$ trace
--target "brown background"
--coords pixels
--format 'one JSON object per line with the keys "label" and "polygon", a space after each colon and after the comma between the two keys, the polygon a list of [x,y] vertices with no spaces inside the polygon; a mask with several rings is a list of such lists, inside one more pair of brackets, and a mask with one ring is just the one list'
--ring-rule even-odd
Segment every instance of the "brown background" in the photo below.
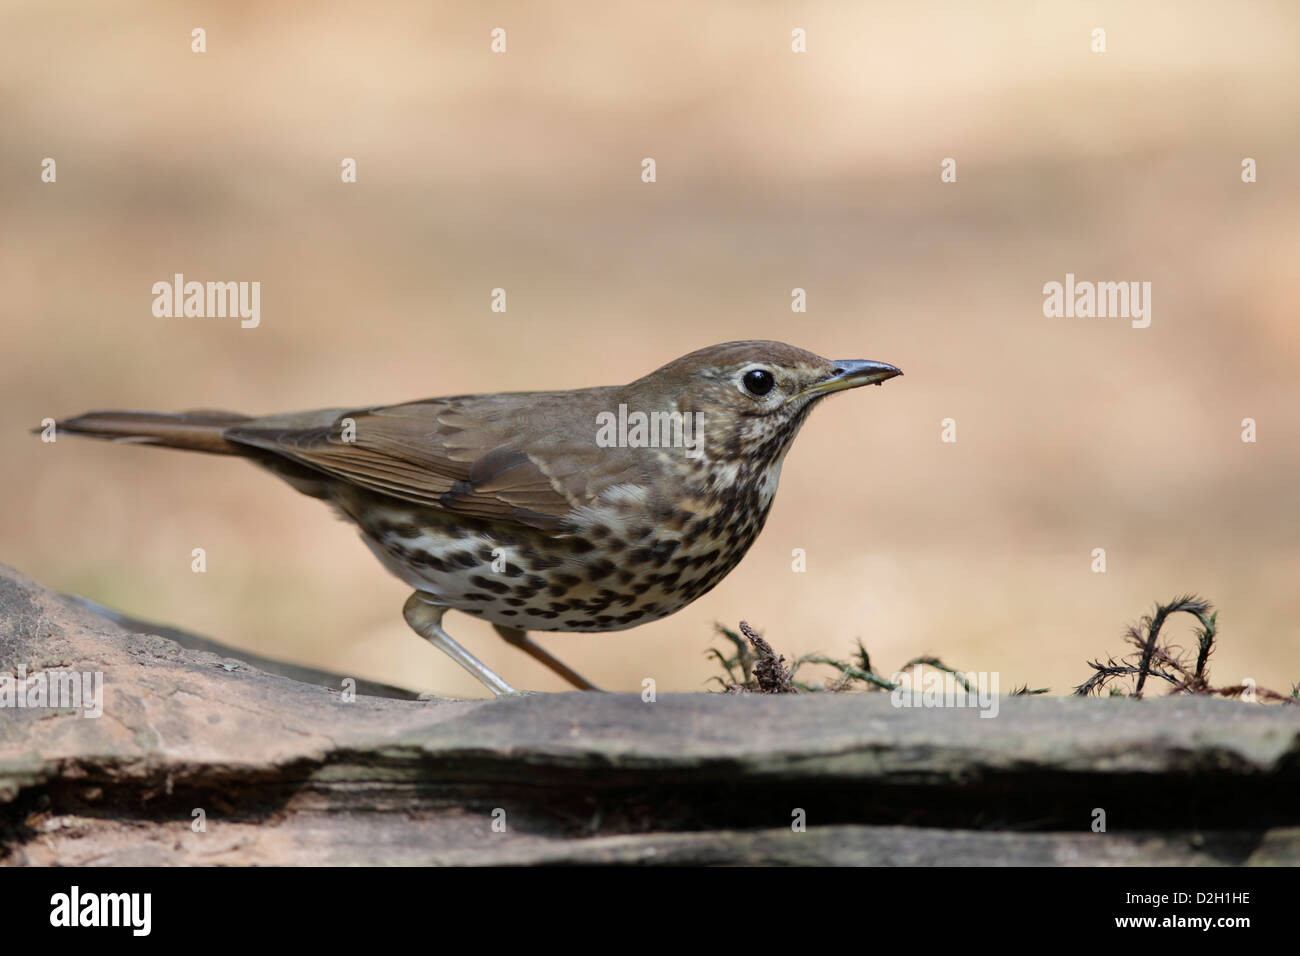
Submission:
{"label": "brown background", "polygon": [[[767,530],[739,568],[714,591],[669,620],[611,636],[545,635],[542,641],[604,687],[633,690],[648,675],[665,691],[703,688],[713,621],[751,620],[784,652],[845,652],[861,636],[883,672],[920,653],[1062,693],[1086,677],[1085,658],[1123,651],[1121,629],[1158,599],[1197,590],[1222,609],[1215,678],[1288,688],[1300,675],[1297,513],[1300,412],[1300,186],[1300,7],[1289,3],[494,4],[432,7],[427,4],[21,4],[0,8],[0,279],[5,371],[0,381],[0,558],[49,585],[267,654],[446,693],[478,694],[477,684],[408,632],[399,611],[407,592],[324,507],[238,461],[74,441],[46,445],[23,431],[43,418],[105,407],[225,407],[255,413],[483,391],[573,387],[630,380],[695,347],[738,338],[776,338],[837,358],[877,358],[905,368],[905,379],[827,401],[794,445]],[[262,324],[152,317],[150,285],[178,271],[193,279],[262,282]],[[1154,321],[1044,319],[1041,286],[1069,272],[1083,279],[1152,281]],[[517,685],[550,690],[559,682],[468,617],[453,615],[449,629]],[[488,52],[493,26],[508,29],[508,54]],[[342,157],[358,159],[359,183],[339,183]],[[1259,161],[1259,183],[1240,183],[1241,157]],[[508,289],[509,312],[489,312],[490,289]],[[792,287],[808,289],[808,314],[790,313]],[[956,157],[959,182],[940,184],[939,162]],[[657,159],[659,182],[640,183],[641,157]],[[1107,548],[1109,573],[1090,572],[1091,548]],[[58,160],[58,183],[39,182],[42,157]],[[1088,51],[1093,26],[1107,29],[1108,53]],[[207,28],[208,53],[190,53],[192,27]],[[808,30],[808,54],[789,52],[794,26]],[[1259,421],[1258,444],[1239,441],[1244,416]],[[207,548],[208,573],[190,572],[191,548]],[[956,445],[938,441],[943,417],[958,421]],[[807,551],[808,573],[790,571],[794,547]]]}

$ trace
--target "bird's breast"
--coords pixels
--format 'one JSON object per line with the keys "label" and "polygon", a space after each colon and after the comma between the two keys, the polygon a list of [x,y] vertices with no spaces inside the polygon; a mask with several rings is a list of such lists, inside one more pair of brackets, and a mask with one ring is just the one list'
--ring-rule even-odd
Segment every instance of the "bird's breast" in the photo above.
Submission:
{"label": "bird's breast", "polygon": [[737,462],[666,489],[663,483],[619,485],[566,516],[561,531],[551,532],[459,516],[444,511],[370,502],[357,518],[367,542],[388,569],[416,588],[452,607],[499,625],[530,630],[596,632],[624,629],[669,615],[711,589],[736,566],[761,531],[777,487],[780,467],[757,468],[758,462]]}

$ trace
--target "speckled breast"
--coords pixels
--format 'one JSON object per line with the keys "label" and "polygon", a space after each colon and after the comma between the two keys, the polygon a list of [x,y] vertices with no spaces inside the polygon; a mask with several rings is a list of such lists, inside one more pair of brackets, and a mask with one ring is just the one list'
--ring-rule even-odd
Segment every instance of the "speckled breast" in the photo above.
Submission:
{"label": "speckled breast", "polygon": [[674,497],[671,504],[629,491],[570,514],[563,531],[551,534],[372,497],[361,507],[347,509],[361,527],[364,540],[393,574],[448,606],[503,626],[528,630],[594,632],[621,630],[672,614],[712,588],[735,567],[763,528],[776,487],[779,463],[760,476],[736,473],[734,482],[710,482]]}

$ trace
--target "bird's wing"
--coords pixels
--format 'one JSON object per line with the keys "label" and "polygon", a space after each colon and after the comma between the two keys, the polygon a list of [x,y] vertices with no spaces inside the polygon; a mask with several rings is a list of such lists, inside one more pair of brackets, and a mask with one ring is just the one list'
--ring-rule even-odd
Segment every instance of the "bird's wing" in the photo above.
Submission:
{"label": "bird's wing", "polygon": [[591,502],[607,487],[636,479],[637,470],[646,464],[623,448],[596,448],[596,425],[570,402],[555,399],[552,393],[519,393],[507,395],[465,396],[350,411],[337,409],[251,420],[222,432],[228,440],[270,451],[348,483],[386,495],[449,512],[552,531],[560,529],[564,515]]}

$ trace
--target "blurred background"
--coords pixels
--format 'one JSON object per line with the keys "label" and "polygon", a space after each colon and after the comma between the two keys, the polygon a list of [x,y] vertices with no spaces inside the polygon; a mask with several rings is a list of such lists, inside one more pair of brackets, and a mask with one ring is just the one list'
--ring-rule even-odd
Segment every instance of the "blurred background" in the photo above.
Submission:
{"label": "blurred background", "polygon": [[[40,420],[100,408],[228,408],[248,413],[395,402],[462,392],[569,388],[631,380],[696,347],[744,337],[781,339],[833,358],[868,358],[900,365],[906,378],[824,402],[795,442],[767,528],[741,565],[715,590],[667,620],[613,635],[541,635],[541,642],[607,689],[703,690],[714,623],[748,619],[782,652],[848,655],[860,637],[885,675],[920,653],[1062,694],[1090,676],[1084,660],[1125,651],[1122,630],[1159,600],[1197,591],[1221,609],[1213,679],[1288,689],[1300,676],[1300,227],[1300,6],[1288,2],[632,4],[75,3],[25,0],[0,4],[0,318],[5,360],[0,382],[0,559],[44,584],[270,656],[445,694],[481,695],[478,684],[409,631],[400,612],[408,591],[328,509],[243,461],[26,434]],[[1042,286],[1070,272],[1082,279],[1152,282],[1152,321],[1044,318]],[[154,318],[152,285],[180,271],[189,279],[262,282],[261,321]],[[447,628],[516,686],[560,690],[559,681],[470,617],[453,614]],[[339,181],[343,157],[357,159],[357,183]],[[791,313],[792,288],[807,289],[807,314]],[[1258,161],[1258,183],[1241,182],[1242,158]],[[490,52],[492,28],[506,28],[507,53]],[[494,287],[507,289],[508,312],[489,311]],[[40,182],[42,158],[57,160],[57,183]],[[1258,443],[1240,441],[1244,417],[1258,421]],[[943,158],[957,160],[957,183],[940,183]],[[642,158],[657,160],[657,183],[641,182]],[[191,573],[194,547],[207,549],[207,573]],[[207,53],[190,52],[193,28],[206,29]],[[957,421],[957,442],[940,442],[942,419]],[[791,52],[792,29],[807,31],[807,53]],[[1106,548],[1107,573],[1092,572],[1092,549]],[[1094,27],[1106,30],[1106,53],[1090,52]],[[792,549],[805,549],[807,572],[792,572]]]}

